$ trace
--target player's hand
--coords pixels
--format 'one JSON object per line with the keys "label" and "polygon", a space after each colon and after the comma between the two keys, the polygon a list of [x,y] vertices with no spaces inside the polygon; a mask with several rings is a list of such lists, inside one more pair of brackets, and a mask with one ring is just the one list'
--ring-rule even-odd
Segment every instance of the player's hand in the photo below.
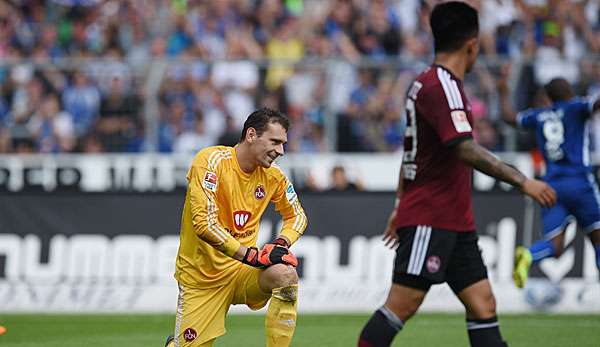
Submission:
{"label": "player's hand", "polygon": [[384,241],[386,247],[393,249],[398,246],[399,242],[398,236],[396,232],[395,224],[396,214],[396,209],[394,208],[389,217],[387,223],[386,227],[384,231],[382,240]]}
{"label": "player's hand", "polygon": [[259,268],[266,268],[275,264],[283,264],[290,265],[297,268],[298,262],[296,257],[285,247],[272,244],[266,244],[260,251],[255,247],[249,247],[242,261],[244,263]]}
{"label": "player's hand", "polygon": [[557,199],[556,192],[545,182],[533,179],[527,179],[523,184],[521,188],[523,193],[531,197],[540,204],[544,207],[550,207],[555,204]]}
{"label": "player's hand", "polygon": [[271,244],[287,248],[289,248],[289,245],[287,240],[281,237],[279,237],[274,240],[268,243],[269,244]]}

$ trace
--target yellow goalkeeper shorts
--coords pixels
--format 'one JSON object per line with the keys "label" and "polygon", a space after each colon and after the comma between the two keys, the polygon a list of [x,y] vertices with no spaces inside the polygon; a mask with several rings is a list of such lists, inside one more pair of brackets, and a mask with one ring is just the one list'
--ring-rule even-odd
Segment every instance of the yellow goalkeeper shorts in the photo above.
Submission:
{"label": "yellow goalkeeper shorts", "polygon": [[175,347],[205,347],[207,342],[225,334],[225,317],[231,304],[246,304],[251,310],[257,310],[265,306],[272,294],[260,290],[258,281],[259,275],[262,270],[248,266],[243,266],[230,283],[224,286],[204,289],[184,286],[180,284],[177,308],[175,330]]}

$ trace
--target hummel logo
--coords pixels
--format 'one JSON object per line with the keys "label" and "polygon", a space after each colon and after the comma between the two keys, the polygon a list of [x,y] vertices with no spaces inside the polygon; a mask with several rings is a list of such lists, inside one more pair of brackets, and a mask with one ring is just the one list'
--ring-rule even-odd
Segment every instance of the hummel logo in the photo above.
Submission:
{"label": "hummel logo", "polygon": [[242,230],[250,218],[252,214],[250,212],[246,211],[235,211],[233,214],[235,228],[239,230]]}

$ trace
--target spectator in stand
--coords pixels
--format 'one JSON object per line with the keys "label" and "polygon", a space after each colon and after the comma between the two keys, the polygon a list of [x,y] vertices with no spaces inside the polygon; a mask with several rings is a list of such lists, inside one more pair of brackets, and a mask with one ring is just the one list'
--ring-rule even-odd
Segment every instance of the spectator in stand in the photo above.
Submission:
{"label": "spectator in stand", "polygon": [[[32,142],[25,124],[41,106],[41,96],[29,95],[29,81],[35,78],[42,88],[41,94],[55,92],[73,118],[76,136],[81,140],[91,131],[95,132],[107,151],[139,150],[144,129],[141,116],[153,123],[154,95],[151,86],[162,79],[161,99],[167,96],[169,105],[183,97],[186,110],[186,130],[194,130],[194,113],[201,109],[206,133],[221,135],[225,130],[225,114],[233,116],[239,129],[245,116],[265,99],[294,117],[289,149],[300,152],[322,150],[321,144],[326,142],[323,125],[336,122],[315,122],[308,114],[318,109],[324,120],[339,115],[338,148],[343,151],[389,151],[398,148],[399,119],[404,111],[379,92],[370,104],[370,112],[364,112],[367,104],[358,66],[371,69],[373,88],[396,71],[380,72],[382,62],[410,59],[412,74],[419,72],[425,66],[419,63],[432,54],[432,42],[427,22],[434,0],[415,0],[195,1],[8,1],[0,2],[0,56],[9,66],[0,68],[0,76],[6,108],[1,150],[15,151],[14,141],[30,146]],[[510,63],[511,59],[525,58],[523,71],[514,73],[520,76],[517,107],[532,107],[535,92],[541,83],[558,73],[579,84],[582,92],[595,83],[588,67],[579,65],[580,58],[600,53],[600,18],[597,0],[560,1],[556,0],[488,0],[472,2],[481,9],[482,48],[487,57]],[[95,88],[106,101],[114,75],[120,76],[122,88],[129,95],[144,95],[129,113],[137,120],[117,131],[111,128],[101,114],[93,116]],[[477,68],[491,77],[468,81],[490,108],[488,120],[480,124],[491,136],[497,113],[495,83],[491,60]],[[79,75],[71,76],[73,69],[87,74],[84,91],[75,85]],[[125,144],[110,146],[106,133],[117,132]],[[323,91],[320,97],[305,92],[316,83]],[[262,58],[288,60],[294,64],[277,65]],[[15,72],[25,79],[19,82],[9,77]],[[319,66],[313,72],[305,66]],[[394,95],[405,95],[404,89]]]}
{"label": "spectator in stand", "polygon": [[206,132],[202,114],[198,114],[193,128],[184,132],[177,137],[173,145],[173,152],[189,154],[195,154],[202,149],[214,145],[216,140],[212,134]]}
{"label": "spectator in stand", "polygon": [[337,165],[332,168],[331,175],[331,187],[326,191],[333,192],[339,192],[346,191],[344,192],[353,191],[360,191],[364,190],[362,183],[358,180],[351,181],[348,176],[344,167],[340,165]]}
{"label": "spectator in stand", "polygon": [[44,97],[42,104],[38,111],[33,115],[27,124],[29,130],[35,143],[37,151],[44,153],[55,153],[70,152],[74,149],[75,143],[75,131],[72,116],[66,112],[61,110],[59,100],[56,94],[50,93]]}
{"label": "spectator in stand", "polygon": [[139,98],[134,94],[129,93],[125,88],[125,82],[122,76],[113,74],[110,84],[108,92],[102,99],[100,107],[100,113],[96,128],[97,133],[103,147],[109,152],[127,152],[137,149],[133,147],[138,141],[139,134],[138,130],[142,126],[139,113],[141,110]]}
{"label": "spectator in stand", "polygon": [[176,101],[163,107],[166,109],[161,115],[161,121],[158,130],[158,142],[159,140],[158,151],[165,153],[172,152],[174,148],[174,144],[179,136],[184,133],[185,127],[186,109],[182,101]]}
{"label": "spectator in stand", "polygon": [[91,82],[86,74],[80,71],[75,71],[72,78],[72,82],[64,91],[62,95],[62,99],[65,111],[69,113],[73,118],[75,134],[78,138],[85,136],[92,128],[98,113],[100,105],[100,94],[97,88]]}
{"label": "spectator in stand", "polygon": [[243,127],[243,123],[248,115],[255,109],[254,98],[259,82],[259,73],[257,63],[249,59],[250,53],[256,42],[247,42],[248,37],[244,37],[244,41],[238,30],[232,29],[226,34],[227,50],[227,60],[219,60],[213,65],[211,77],[211,81],[216,88],[220,89],[223,94],[223,100],[227,113],[233,116],[239,129]]}
{"label": "spectator in stand", "polygon": [[226,125],[225,130],[217,140],[216,144],[219,145],[233,147],[238,143],[239,139],[239,133],[240,131],[234,118],[230,116],[226,116]]}
{"label": "spectator in stand", "polygon": [[297,19],[293,17],[287,17],[279,26],[274,35],[268,42],[266,46],[266,57],[274,62],[268,66],[265,84],[269,90],[274,90],[280,87],[283,82],[288,78],[292,76],[294,72],[294,68],[293,64],[302,59],[304,55],[304,45],[299,34],[298,26],[299,24]]}

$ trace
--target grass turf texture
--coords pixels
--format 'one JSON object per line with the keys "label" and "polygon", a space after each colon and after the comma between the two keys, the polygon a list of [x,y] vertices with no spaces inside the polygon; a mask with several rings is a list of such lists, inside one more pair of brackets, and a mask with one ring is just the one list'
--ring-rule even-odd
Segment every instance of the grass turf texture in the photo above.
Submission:
{"label": "grass turf texture", "polygon": [[[34,314],[0,314],[0,325],[7,327],[7,332],[0,337],[0,346],[5,347],[70,347],[92,346],[97,347],[143,346],[148,347],[154,346],[163,347],[165,336],[173,329],[173,315],[56,315]],[[500,320],[503,334],[511,347],[527,346],[562,347],[568,346],[595,347],[599,346],[600,336],[600,315],[529,315],[501,315]],[[297,347],[320,346],[326,347],[349,346],[356,346],[357,336],[369,315],[313,315],[301,314],[299,318],[297,330],[292,345]],[[397,337],[393,346],[469,346],[463,316],[455,314],[419,314],[409,322]],[[263,317],[258,315],[230,315],[227,320],[227,334],[217,340],[215,346],[219,347],[229,346],[264,347]]]}

